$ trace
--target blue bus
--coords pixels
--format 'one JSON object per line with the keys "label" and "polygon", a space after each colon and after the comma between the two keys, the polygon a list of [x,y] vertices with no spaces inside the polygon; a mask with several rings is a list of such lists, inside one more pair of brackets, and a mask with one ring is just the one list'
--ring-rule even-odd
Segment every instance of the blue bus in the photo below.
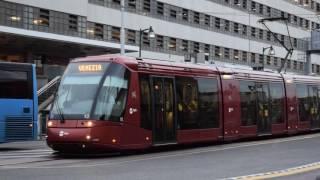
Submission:
{"label": "blue bus", "polygon": [[14,63],[0,62],[0,143],[7,142],[16,141],[33,140],[37,138],[38,120],[38,108],[37,85],[36,76],[35,65],[30,64],[18,63]]}

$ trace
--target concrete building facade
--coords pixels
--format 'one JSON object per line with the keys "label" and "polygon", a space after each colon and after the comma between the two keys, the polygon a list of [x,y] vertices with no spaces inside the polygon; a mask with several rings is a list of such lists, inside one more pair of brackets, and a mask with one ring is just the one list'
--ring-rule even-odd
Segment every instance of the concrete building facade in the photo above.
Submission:
{"label": "concrete building facade", "polygon": [[[213,60],[217,63],[231,63],[237,65],[253,66],[263,64],[268,69],[278,69],[287,52],[270,32],[258,21],[263,18],[282,17],[288,18],[288,28],[283,21],[265,22],[280,40],[290,48],[290,39],[294,50],[285,66],[286,70],[296,73],[303,73],[306,67],[306,52],[310,46],[309,42],[312,30],[320,29],[320,20],[318,15],[320,11],[320,0],[125,0],[125,8],[124,19],[126,39],[126,44],[125,48],[128,56],[138,56],[140,36],[139,30],[152,26],[156,34],[155,38],[149,38],[147,33],[142,33],[142,57],[179,61],[196,58],[198,54],[203,54],[206,60]],[[20,61],[33,62],[39,65],[39,73],[50,79],[52,75],[48,69],[53,69],[67,64],[70,58],[82,56],[112,53],[119,53],[120,43],[121,8],[120,0],[8,0],[0,0],[0,59],[10,61]],[[314,74],[320,74],[320,56],[312,53],[310,66]],[[276,54],[270,56],[267,51],[263,54],[263,49],[272,45]]]}

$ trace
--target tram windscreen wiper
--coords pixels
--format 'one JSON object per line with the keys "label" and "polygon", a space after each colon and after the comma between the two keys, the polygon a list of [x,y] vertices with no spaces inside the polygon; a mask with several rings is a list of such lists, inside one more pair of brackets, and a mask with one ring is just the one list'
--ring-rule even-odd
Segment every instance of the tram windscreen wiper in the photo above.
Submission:
{"label": "tram windscreen wiper", "polygon": [[58,93],[56,93],[56,97],[54,101],[54,105],[56,106],[57,112],[60,118],[60,122],[63,123],[65,122],[64,114],[63,114],[60,106],[57,100],[59,99],[59,97]]}

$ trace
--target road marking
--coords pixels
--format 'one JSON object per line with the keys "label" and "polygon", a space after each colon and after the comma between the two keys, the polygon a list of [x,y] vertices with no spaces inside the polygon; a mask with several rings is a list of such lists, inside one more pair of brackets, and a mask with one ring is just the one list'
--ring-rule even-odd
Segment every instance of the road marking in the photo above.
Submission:
{"label": "road marking", "polygon": [[317,137],[320,137],[320,134],[314,134],[310,135],[306,135],[298,137],[282,139],[278,139],[268,140],[261,142],[248,143],[242,144],[244,143],[237,143],[241,145],[234,145],[226,147],[212,147],[197,151],[187,150],[185,151],[190,151],[192,152],[177,153],[147,157],[141,157],[146,155],[140,155],[140,157],[129,159],[130,160],[117,161],[119,160],[114,160],[110,162],[103,163],[87,164],[88,165],[81,164],[75,165],[71,165],[63,166],[65,165],[55,166],[38,166],[40,167],[34,166],[33,167],[27,166],[1,166],[0,170],[7,169],[44,169],[53,168],[57,169],[64,168],[78,168],[89,167],[106,166],[119,165],[128,163],[144,161],[157,159],[182,156],[199,154],[204,153],[221,151],[249,147],[261,145],[265,145],[279,143],[296,141],[301,140],[309,139]]}
{"label": "road marking", "polygon": [[287,176],[304,173],[311,171],[320,169],[320,162],[316,162],[314,163],[313,163],[296,167],[282,170],[275,171],[271,171],[266,173],[262,173],[249,175],[236,177],[228,178],[222,180],[260,180],[274,178],[280,177]]}

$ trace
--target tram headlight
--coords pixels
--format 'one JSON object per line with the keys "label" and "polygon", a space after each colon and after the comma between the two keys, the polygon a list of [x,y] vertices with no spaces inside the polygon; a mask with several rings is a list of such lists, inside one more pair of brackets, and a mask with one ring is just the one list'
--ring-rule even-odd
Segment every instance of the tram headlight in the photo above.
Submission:
{"label": "tram headlight", "polygon": [[49,127],[53,126],[53,122],[52,121],[48,121],[47,126]]}
{"label": "tram headlight", "polygon": [[86,137],[87,140],[90,140],[91,138],[90,134],[89,136],[88,134]]}
{"label": "tram headlight", "polygon": [[84,124],[88,127],[92,127],[93,126],[93,122],[92,121],[88,121]]}

